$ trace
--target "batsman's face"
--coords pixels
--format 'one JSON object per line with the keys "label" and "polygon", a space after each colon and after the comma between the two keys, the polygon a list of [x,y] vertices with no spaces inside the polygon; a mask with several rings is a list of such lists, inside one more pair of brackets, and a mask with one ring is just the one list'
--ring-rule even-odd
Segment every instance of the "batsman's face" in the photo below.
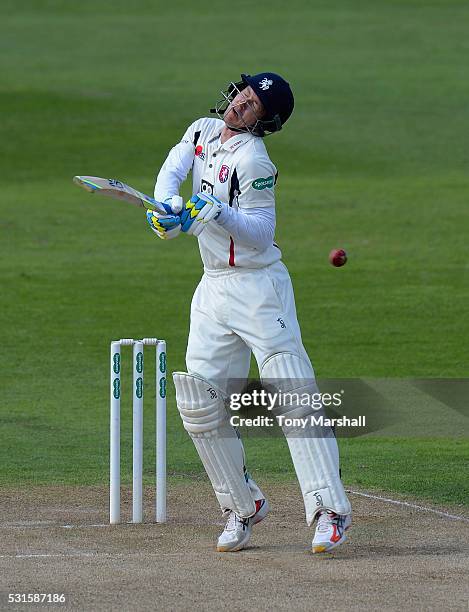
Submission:
{"label": "batsman's face", "polygon": [[252,88],[248,86],[236,95],[225,112],[223,117],[225,124],[229,127],[241,128],[253,126],[257,120],[261,119],[264,114],[264,108],[259,98]]}

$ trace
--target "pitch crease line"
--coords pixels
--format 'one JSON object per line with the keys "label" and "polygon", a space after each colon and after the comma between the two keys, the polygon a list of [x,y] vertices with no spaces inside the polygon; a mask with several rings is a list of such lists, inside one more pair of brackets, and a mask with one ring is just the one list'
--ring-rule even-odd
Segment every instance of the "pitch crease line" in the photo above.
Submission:
{"label": "pitch crease line", "polygon": [[97,555],[97,553],[78,553],[66,554],[62,553],[58,554],[48,553],[32,553],[30,554],[18,554],[4,555],[0,555],[0,558],[57,558],[80,557],[93,557]]}
{"label": "pitch crease line", "polygon": [[355,495],[384,502],[411,508],[418,510],[436,514],[443,517],[466,522],[469,522],[469,518],[462,516],[458,515],[454,515],[443,511],[407,502],[384,497],[360,492],[352,490],[347,490],[347,492]]}

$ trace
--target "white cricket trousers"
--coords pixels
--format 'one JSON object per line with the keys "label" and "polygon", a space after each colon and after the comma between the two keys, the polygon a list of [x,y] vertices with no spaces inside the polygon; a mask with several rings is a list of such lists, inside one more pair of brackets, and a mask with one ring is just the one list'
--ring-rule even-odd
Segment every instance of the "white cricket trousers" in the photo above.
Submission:
{"label": "white cricket trousers", "polygon": [[[296,311],[292,284],[286,266],[280,261],[269,266],[258,269],[236,268],[205,272],[192,298],[190,328],[186,358],[187,371],[198,375],[216,384],[223,392],[227,381],[231,379],[246,379],[249,375],[251,351],[254,355],[260,370],[264,362],[274,354],[282,352],[294,353],[311,364],[302,342]],[[315,376],[311,365],[311,379]]]}

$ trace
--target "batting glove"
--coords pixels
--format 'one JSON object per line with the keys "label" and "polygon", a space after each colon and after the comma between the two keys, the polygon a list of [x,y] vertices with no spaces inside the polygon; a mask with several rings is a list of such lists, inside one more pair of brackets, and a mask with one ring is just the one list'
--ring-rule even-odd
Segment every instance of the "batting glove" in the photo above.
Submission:
{"label": "batting glove", "polygon": [[178,236],[181,230],[181,220],[179,215],[172,215],[171,208],[168,204],[164,204],[165,208],[167,209],[169,214],[165,215],[162,215],[153,210],[148,209],[146,212],[146,217],[151,229],[162,239],[172,239]]}
{"label": "batting glove", "polygon": [[226,204],[225,204],[212,195],[200,192],[192,197],[185,205],[181,213],[181,230],[187,234],[191,234],[198,237],[208,223],[218,217]]}

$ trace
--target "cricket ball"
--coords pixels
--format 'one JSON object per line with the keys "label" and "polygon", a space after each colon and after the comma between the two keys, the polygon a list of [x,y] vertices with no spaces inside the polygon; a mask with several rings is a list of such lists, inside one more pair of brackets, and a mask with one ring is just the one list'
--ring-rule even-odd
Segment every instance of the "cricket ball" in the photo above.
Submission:
{"label": "cricket ball", "polygon": [[330,264],[336,267],[340,267],[344,265],[347,261],[347,255],[344,249],[335,249],[330,252],[329,257]]}

